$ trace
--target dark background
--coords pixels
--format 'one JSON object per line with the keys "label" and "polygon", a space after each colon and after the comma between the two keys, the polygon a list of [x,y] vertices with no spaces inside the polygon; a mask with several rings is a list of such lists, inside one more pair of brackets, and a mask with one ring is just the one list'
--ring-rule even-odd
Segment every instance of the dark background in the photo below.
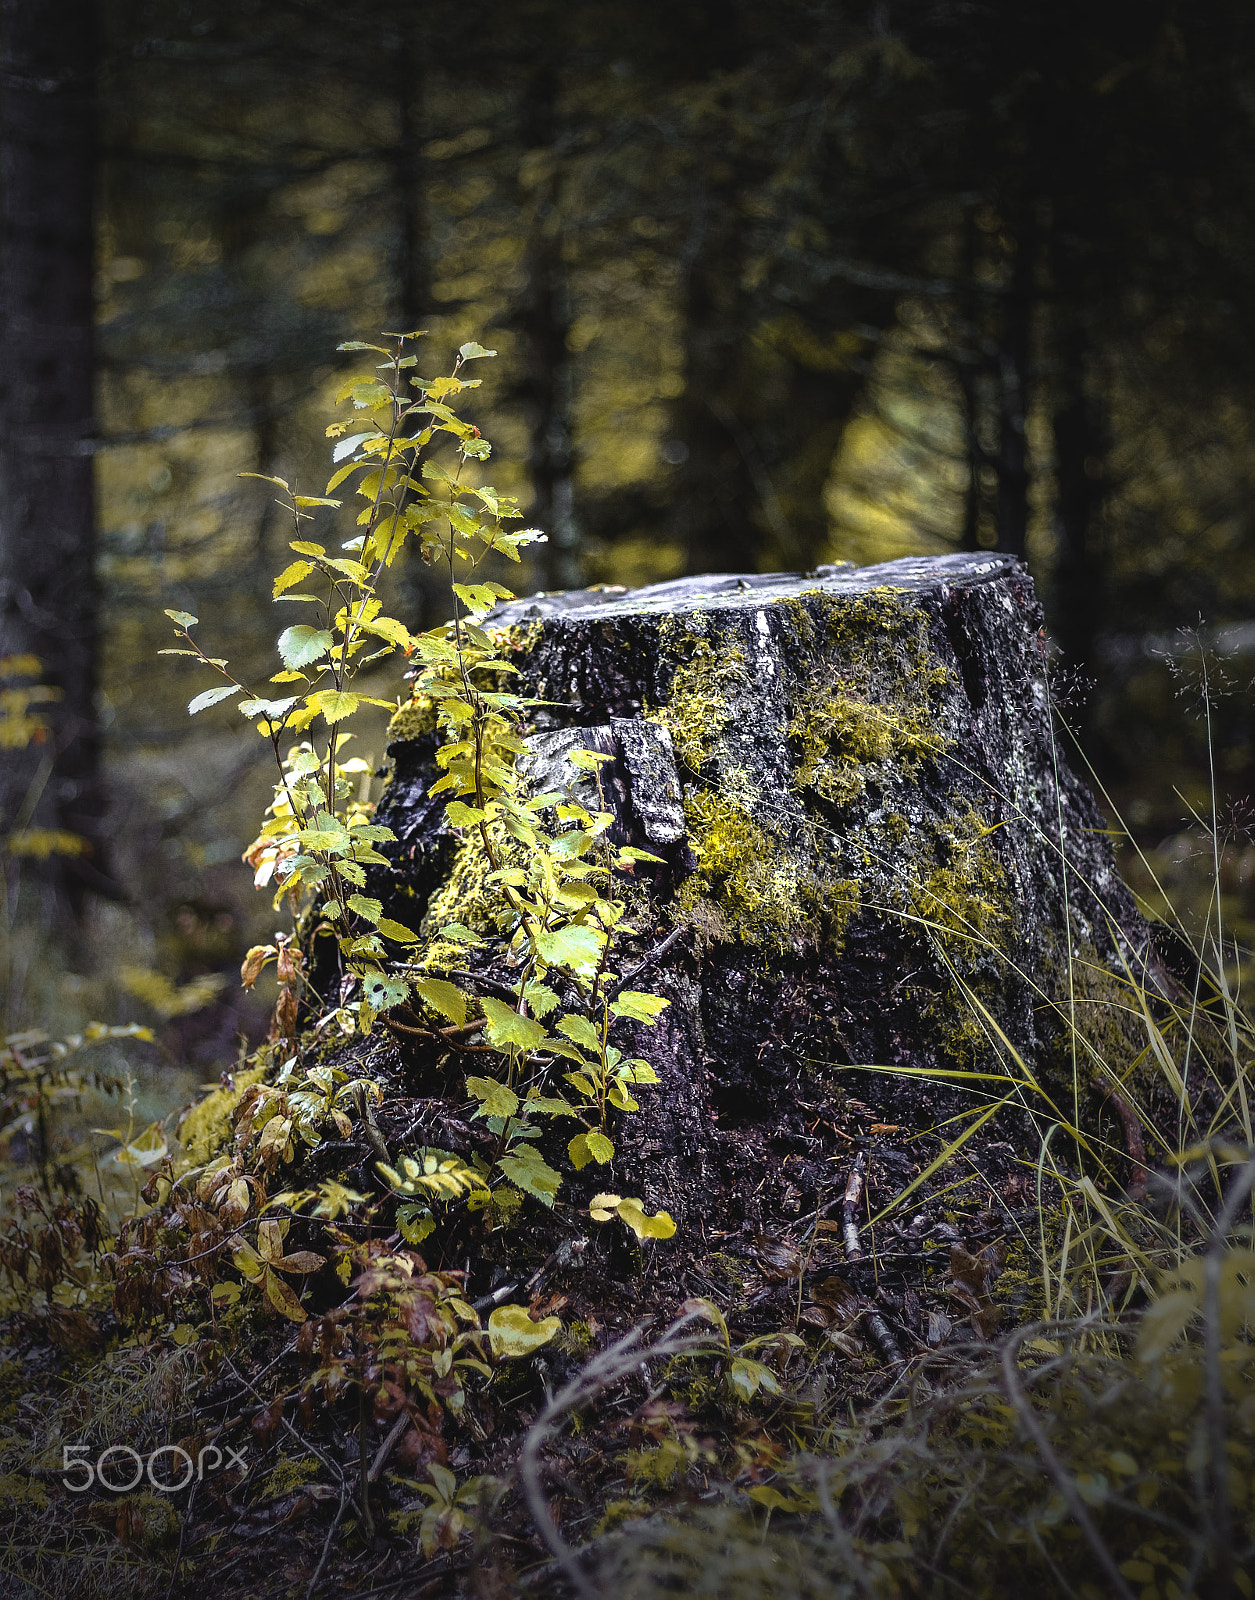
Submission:
{"label": "dark background", "polygon": [[[1255,13],[1239,0],[1168,3],[696,3],[338,4],[0,0],[0,656],[35,654],[62,698],[40,708],[48,736],[18,749],[19,676],[0,684],[0,841],[7,890],[0,966],[5,1026],[68,1030],[92,1016],[161,1021],[169,1050],[206,1068],[259,1019],[229,977],[245,945],[276,920],[239,861],[268,795],[267,751],[228,709],[187,720],[186,700],[206,683],[164,658],[166,605],[197,613],[204,642],[258,681],[273,670],[270,577],[284,561],[286,530],[251,471],[277,473],[322,492],[339,339],[428,327],[433,372],[470,336],[499,351],[474,410],[496,445],[495,478],[551,536],[522,587],[645,582],[690,571],[792,569],[959,548],[997,548],[1026,556],[1045,603],[1069,714],[1112,802],[1171,894],[1201,906],[1210,892],[1208,826],[1219,828],[1227,926],[1254,930],[1242,798],[1249,789],[1251,652],[1255,649],[1255,205]],[[439,601],[420,569],[399,574],[401,615],[431,624]],[[1154,902],[1148,866],[1128,857],[1134,885]]]}

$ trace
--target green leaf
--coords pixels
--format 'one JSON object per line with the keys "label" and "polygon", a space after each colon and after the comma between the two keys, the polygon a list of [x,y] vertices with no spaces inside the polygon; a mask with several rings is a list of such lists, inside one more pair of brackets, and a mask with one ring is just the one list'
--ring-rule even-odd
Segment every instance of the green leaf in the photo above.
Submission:
{"label": "green leaf", "polygon": [[522,1108],[527,1115],[574,1116],[578,1115],[574,1107],[561,1098],[550,1097],[529,1093]]}
{"label": "green leaf", "polygon": [[614,1156],[614,1146],[612,1141],[599,1131],[593,1130],[586,1135],[586,1147],[591,1158],[599,1164],[607,1164]]}
{"label": "green leaf", "polygon": [[568,1015],[562,1017],[556,1024],[557,1031],[584,1047],[595,1056],[600,1056],[602,1043],[599,1033],[588,1019],[577,1015]]}
{"label": "green leaf", "polygon": [[238,685],[233,684],[208,690],[196,696],[189,702],[188,709],[189,714],[193,715],[224,700],[230,696],[239,693]]}
{"label": "green leaf", "polygon": [[296,669],[311,664],[327,654],[334,642],[331,632],[306,625],[296,625],[285,630],[279,637],[277,647],[285,666],[290,669]]}
{"label": "green leaf", "polygon": [[383,907],[379,900],[357,894],[349,896],[347,903],[348,907],[369,922],[376,925],[379,921]]}
{"label": "green leaf", "polygon": [[498,1359],[519,1358],[529,1355],[549,1342],[561,1330],[561,1321],[556,1317],[548,1317],[539,1322],[533,1322],[524,1306],[508,1305],[496,1308],[490,1315],[488,1321],[489,1340],[493,1355]]}
{"label": "green leaf", "polygon": [[174,621],[186,629],[198,624],[198,619],[189,613],[166,609],[165,614]]}
{"label": "green leaf", "polygon": [[524,1053],[534,1050],[545,1037],[545,1028],[534,1019],[521,1016],[506,1004],[490,997],[482,997],[480,1003],[485,1015],[487,1040],[495,1049],[504,1050],[516,1049]]}
{"label": "green leaf", "polygon": [[562,1183],[561,1176],[528,1144],[500,1159],[499,1168],[509,1181],[550,1208]]}
{"label": "green leaf", "polygon": [[409,985],[402,979],[387,976],[381,972],[366,973],[362,980],[364,996],[368,1004],[377,1012],[385,1011],[401,1003],[409,997]]}
{"label": "green leaf", "polygon": [[661,996],[625,989],[609,1007],[615,1016],[623,1016],[651,1025],[670,1002]]}
{"label": "green leaf", "polygon": [[761,1388],[772,1394],[781,1393],[779,1382],[767,1367],[755,1361],[745,1358],[736,1358],[731,1363],[727,1373],[727,1382],[739,1398],[748,1402]]}
{"label": "green leaf", "polygon": [[391,390],[383,383],[377,380],[358,377],[346,383],[337,394],[335,404],[341,404],[345,398],[351,398],[356,409],[375,409],[392,401],[394,397]]}
{"label": "green leaf", "polygon": [[560,1003],[558,995],[547,985],[533,982],[527,985],[526,993],[529,1009],[534,1015],[540,1018],[547,1017]]}
{"label": "green leaf", "polygon": [[418,935],[404,925],[391,919],[381,918],[377,925],[380,933],[385,937],[395,942],[406,944],[418,942]]}
{"label": "green leaf", "polygon": [[406,1242],[412,1246],[420,1245],[435,1229],[436,1221],[429,1207],[419,1202],[406,1202],[398,1205],[396,1211],[396,1224]]}
{"label": "green leaf", "polygon": [[610,1193],[603,1193],[594,1196],[589,1205],[589,1215],[593,1221],[604,1224],[617,1215],[638,1237],[669,1238],[676,1232],[675,1223],[666,1211],[660,1211],[652,1217],[644,1211],[642,1204],[638,1199]]}
{"label": "green leaf", "polygon": [[439,931],[441,937],[452,939],[469,946],[476,946],[483,942],[482,937],[460,922],[455,922],[441,927]]}
{"label": "green leaf", "polygon": [[317,713],[321,713],[329,725],[340,722],[357,710],[361,697],[352,693],[334,690],[324,690],[307,697],[306,704]]}
{"label": "green leaf", "polygon": [[606,937],[592,927],[581,925],[568,925],[560,930],[543,930],[536,935],[536,947],[543,960],[552,966],[563,966],[577,973],[591,976],[599,964]]}
{"label": "green leaf", "polygon": [[619,1217],[639,1238],[670,1238],[676,1233],[676,1223],[664,1209],[652,1216],[646,1213],[638,1200],[629,1197],[622,1200],[617,1208]]}
{"label": "green leaf", "polygon": [[579,1134],[570,1140],[568,1146],[568,1155],[577,1171],[581,1171],[591,1162],[592,1158],[587,1147],[587,1134]]}
{"label": "green leaf", "polygon": [[446,817],[451,826],[474,826],[484,820],[486,813],[481,809],[467,805],[460,801],[452,801],[446,805]]}
{"label": "green leaf", "polygon": [[497,353],[494,349],[489,351],[474,341],[469,341],[460,347],[459,354],[463,361],[467,361],[482,358],[495,357]]}
{"label": "green leaf", "polygon": [[505,1084],[497,1080],[478,1077],[467,1077],[466,1082],[467,1091],[481,1103],[476,1116],[490,1116],[511,1117],[518,1111],[520,1102],[516,1093]]}
{"label": "green leaf", "polygon": [[333,449],[332,456],[333,464],[343,461],[357,449],[359,445],[376,436],[378,430],[372,430],[367,432],[360,432],[341,439]]}
{"label": "green leaf", "polygon": [[444,980],[427,978],[418,980],[414,984],[415,993],[436,1011],[455,1025],[462,1026],[467,1020],[467,995],[452,983]]}

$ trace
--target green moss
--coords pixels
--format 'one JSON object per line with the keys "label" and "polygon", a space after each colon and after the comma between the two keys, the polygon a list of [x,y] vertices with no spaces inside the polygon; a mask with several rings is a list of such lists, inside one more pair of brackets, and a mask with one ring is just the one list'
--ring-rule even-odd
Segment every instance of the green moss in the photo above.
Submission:
{"label": "green moss", "polygon": [[848,806],[864,793],[870,768],[889,762],[908,773],[924,759],[941,753],[947,744],[938,729],[934,699],[950,675],[933,657],[927,618],[892,591],[876,590],[854,600],[812,595],[806,604],[800,596],[784,602],[804,655],[839,663],[835,676],[830,668],[818,684],[806,676],[794,701],[788,729],[796,786],[838,806]]}
{"label": "green moss", "polygon": [[187,1112],[178,1128],[178,1135],[183,1151],[181,1166],[184,1170],[205,1164],[230,1140],[233,1114],[246,1089],[261,1079],[266,1069],[264,1065],[235,1073],[233,1088],[213,1090]]}
{"label": "green moss", "polygon": [[562,1329],[554,1340],[555,1347],[572,1356],[582,1357],[592,1348],[593,1336],[587,1322],[577,1320]]}
{"label": "green moss", "polygon": [[5,1360],[0,1363],[0,1425],[11,1423],[18,1413],[18,1403],[27,1390],[27,1386],[20,1364],[15,1360]]}
{"label": "green moss", "polygon": [[[1157,1065],[1142,1007],[1143,998],[1153,1015],[1161,1009],[1157,994],[1140,997],[1124,973],[1114,971],[1090,941],[1077,941],[1069,975],[1067,955],[1060,952],[1046,962],[1046,986],[1056,1005],[1047,1031],[1053,1034],[1047,1072],[1062,1089],[1071,1090],[1074,1028],[1077,1040],[1075,1058],[1082,1087],[1098,1084],[1104,1092],[1131,1076],[1141,1077],[1145,1088],[1162,1079],[1162,1069]],[[1192,1061],[1203,1062],[1208,1041],[1202,1029],[1182,1029],[1182,1036],[1174,1037],[1181,1020],[1160,1016],[1160,1033],[1170,1059],[1179,1047],[1182,1056],[1188,1048]]]}
{"label": "green moss", "polygon": [[679,1477],[689,1466],[688,1456],[682,1443],[677,1439],[664,1439],[659,1445],[628,1452],[622,1459],[628,1481],[638,1493],[647,1493],[652,1490],[664,1492],[672,1488]]}
{"label": "green moss", "polygon": [[43,1511],[49,1506],[49,1496],[41,1483],[20,1471],[0,1473],[0,1501],[12,1510],[20,1506],[32,1511]]}
{"label": "green moss", "polygon": [[179,1516],[169,1497],[146,1490],[139,1493],[122,1496],[111,1502],[110,1510],[116,1514],[119,1523],[129,1525],[132,1539],[138,1542],[147,1552],[170,1550],[177,1542],[179,1531]]}
{"label": "green moss", "polygon": [[682,775],[700,775],[736,713],[731,702],[751,688],[743,650],[736,644],[719,651],[697,624],[705,625],[705,618],[697,618],[687,628],[678,616],[664,617],[659,632],[659,652],[678,659],[666,706],[652,713],[652,718],[669,729]]}
{"label": "green moss", "polygon": [[778,831],[758,825],[745,807],[708,788],[686,791],[684,806],[690,843],[698,862],[696,873],[682,884],[675,903],[682,915],[699,911],[698,901],[709,897],[720,913],[715,931],[746,943],[783,951],[799,940],[840,948],[847,924],[859,905],[858,885],[849,880],[825,881],[810,868],[802,855]]}
{"label": "green moss", "polygon": [[649,1516],[654,1508],[648,1501],[641,1499],[619,1499],[607,1502],[602,1515],[593,1530],[592,1537],[597,1538],[635,1519]]}
{"label": "green moss", "polygon": [[409,703],[398,708],[388,724],[387,737],[389,742],[403,742],[416,740],[435,731],[436,725],[436,704],[428,695],[416,694]]}
{"label": "green moss", "polygon": [[938,839],[944,860],[921,879],[915,898],[915,911],[949,952],[968,947],[969,954],[1002,947],[1011,922],[1010,895],[1004,869],[986,840],[995,831],[970,803],[956,813],[947,832]]}
{"label": "green moss", "polygon": [[274,1469],[263,1479],[258,1492],[259,1503],[279,1498],[300,1488],[317,1477],[322,1468],[322,1463],[317,1459],[309,1455],[298,1458],[281,1457]]}
{"label": "green moss", "polygon": [[[498,886],[488,883],[493,869],[478,827],[467,828],[444,878],[430,900],[420,930],[421,967],[430,972],[444,972],[465,963],[467,946],[453,939],[440,937],[440,928],[456,921],[484,937],[498,933],[503,922],[512,920]],[[503,861],[516,866],[517,849],[500,824],[489,824],[493,843]]]}
{"label": "green moss", "polygon": [[800,789],[811,790],[834,805],[845,806],[859,798],[866,786],[868,767],[890,760],[908,772],[925,757],[939,754],[945,744],[936,731],[929,706],[916,704],[901,712],[887,710],[842,689],[826,695],[814,694],[799,701],[787,731],[795,756],[794,779]]}

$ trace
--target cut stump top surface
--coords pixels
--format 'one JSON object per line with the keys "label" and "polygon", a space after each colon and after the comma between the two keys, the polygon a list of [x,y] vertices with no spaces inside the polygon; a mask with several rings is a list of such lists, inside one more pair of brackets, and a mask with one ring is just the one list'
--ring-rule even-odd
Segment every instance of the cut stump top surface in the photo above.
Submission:
{"label": "cut stump top surface", "polygon": [[582,619],[645,615],[682,615],[699,611],[750,610],[770,602],[813,591],[853,597],[881,587],[943,597],[948,590],[984,585],[1022,569],[1012,556],[988,553],[957,553],[931,557],[908,557],[864,567],[843,563],[821,566],[811,573],[709,574],[686,577],[635,589],[607,586],[525,597],[496,607],[488,620],[502,626],[559,616]]}

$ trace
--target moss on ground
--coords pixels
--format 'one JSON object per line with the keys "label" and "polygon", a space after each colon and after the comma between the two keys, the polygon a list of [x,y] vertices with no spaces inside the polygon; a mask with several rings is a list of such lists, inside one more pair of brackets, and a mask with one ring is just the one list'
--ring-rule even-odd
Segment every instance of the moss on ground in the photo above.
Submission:
{"label": "moss on ground", "polygon": [[179,1125],[178,1134],[183,1153],[180,1165],[183,1170],[201,1166],[210,1160],[231,1137],[233,1114],[246,1089],[261,1080],[267,1070],[265,1064],[238,1072],[234,1075],[232,1087],[216,1089],[208,1094],[188,1111]]}

